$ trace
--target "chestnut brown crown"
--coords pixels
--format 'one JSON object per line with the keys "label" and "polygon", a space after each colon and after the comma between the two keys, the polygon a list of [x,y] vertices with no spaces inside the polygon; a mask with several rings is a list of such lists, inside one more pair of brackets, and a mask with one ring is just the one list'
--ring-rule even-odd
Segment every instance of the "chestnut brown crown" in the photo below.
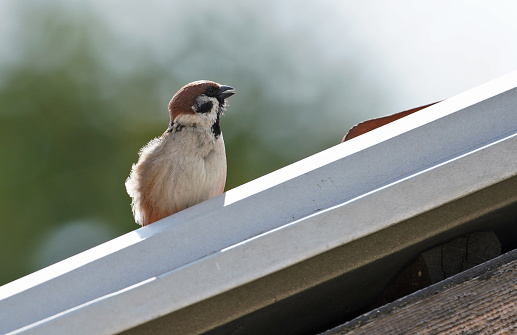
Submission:
{"label": "chestnut brown crown", "polygon": [[233,88],[229,86],[219,84],[215,82],[206,80],[202,80],[198,81],[192,82],[182,87],[173,97],[170,102],[168,107],[171,121],[173,121],[179,114],[197,114],[193,108],[196,98],[201,95],[205,95],[208,97],[212,97],[216,98],[221,106],[224,106],[225,99],[229,97],[235,93]]}

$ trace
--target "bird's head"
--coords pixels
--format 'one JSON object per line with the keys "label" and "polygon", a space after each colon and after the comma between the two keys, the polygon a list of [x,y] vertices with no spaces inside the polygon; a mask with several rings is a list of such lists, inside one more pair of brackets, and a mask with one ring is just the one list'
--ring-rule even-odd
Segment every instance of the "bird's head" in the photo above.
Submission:
{"label": "bird's head", "polygon": [[200,80],[188,84],[184,86],[174,95],[169,104],[169,111],[171,122],[176,122],[184,124],[191,124],[212,126],[214,123],[219,121],[219,117],[223,114],[226,103],[225,99],[231,96],[235,93],[232,87],[219,84],[215,82],[204,80]]}

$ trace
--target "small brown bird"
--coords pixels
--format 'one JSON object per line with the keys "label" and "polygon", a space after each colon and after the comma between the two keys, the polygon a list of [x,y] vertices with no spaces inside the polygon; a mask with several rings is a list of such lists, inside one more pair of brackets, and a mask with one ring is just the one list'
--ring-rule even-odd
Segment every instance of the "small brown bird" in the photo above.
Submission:
{"label": "small brown bird", "polygon": [[145,226],[222,193],[225,187],[227,168],[224,142],[220,126],[220,119],[226,107],[226,99],[235,93],[233,88],[210,81],[202,80],[190,83],[181,88],[173,97],[168,106],[170,118],[169,126],[162,136],[152,140],[140,150],[138,163],[132,165],[132,170],[125,184],[128,193],[132,198],[132,208],[136,223]]}

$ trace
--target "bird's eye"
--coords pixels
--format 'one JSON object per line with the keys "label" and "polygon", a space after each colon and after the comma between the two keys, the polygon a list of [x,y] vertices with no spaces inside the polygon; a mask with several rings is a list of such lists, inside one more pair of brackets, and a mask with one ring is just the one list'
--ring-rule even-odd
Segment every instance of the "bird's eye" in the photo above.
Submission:
{"label": "bird's eye", "polygon": [[206,89],[205,94],[206,95],[210,97],[215,97],[218,91],[219,90],[215,87],[211,86]]}

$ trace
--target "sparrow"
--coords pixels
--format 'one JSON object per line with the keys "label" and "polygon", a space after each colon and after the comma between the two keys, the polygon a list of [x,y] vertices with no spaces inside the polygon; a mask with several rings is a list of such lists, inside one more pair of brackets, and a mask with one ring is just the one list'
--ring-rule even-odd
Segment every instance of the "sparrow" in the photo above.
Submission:
{"label": "sparrow", "polygon": [[220,126],[220,119],[226,108],[226,99],[236,93],[232,87],[205,80],[200,80],[185,85],[174,95],[168,106],[170,121],[168,128],[161,136],[152,140],[140,149],[138,162],[132,165],[130,174],[125,183],[126,189],[132,200],[131,206],[135,220],[138,224],[145,226],[196,204],[223,193],[226,181],[227,167],[224,141]]}

